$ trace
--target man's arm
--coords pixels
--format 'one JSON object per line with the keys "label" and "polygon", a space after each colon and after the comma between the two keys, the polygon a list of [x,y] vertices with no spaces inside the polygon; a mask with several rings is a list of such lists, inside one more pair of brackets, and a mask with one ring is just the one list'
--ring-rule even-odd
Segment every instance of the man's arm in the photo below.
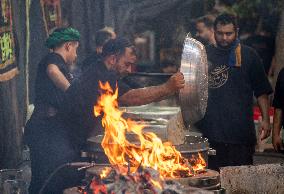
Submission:
{"label": "man's arm", "polygon": [[276,107],[274,114],[273,123],[272,140],[273,146],[275,150],[275,151],[279,152],[282,146],[283,146],[282,143],[281,139],[280,134],[282,123],[282,110],[277,108]]}
{"label": "man's arm", "polygon": [[119,97],[119,101],[120,105],[125,106],[136,106],[141,105],[148,104],[152,102],[158,101],[166,97],[174,94],[175,92],[184,87],[185,83],[184,78],[182,73],[178,72],[178,73],[174,74],[166,83],[159,86],[155,86],[137,89],[133,89],[127,92],[121,96]]}
{"label": "man's arm", "polygon": [[57,87],[63,91],[66,91],[70,85],[69,81],[67,79],[57,66],[54,64],[49,64],[47,67],[47,74],[52,81],[56,86]]}
{"label": "man's arm", "polygon": [[264,95],[260,95],[257,99],[258,104],[260,108],[262,116],[262,119],[260,127],[261,139],[262,140],[268,137],[269,137],[271,130],[270,124],[269,111],[269,106],[268,95],[266,94],[262,94]]}

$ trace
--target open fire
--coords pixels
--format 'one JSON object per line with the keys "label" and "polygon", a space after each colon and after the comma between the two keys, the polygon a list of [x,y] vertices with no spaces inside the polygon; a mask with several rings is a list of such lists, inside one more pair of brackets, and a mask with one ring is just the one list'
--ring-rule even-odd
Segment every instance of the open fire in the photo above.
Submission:
{"label": "open fire", "polygon": [[[95,173],[90,177],[86,178],[89,179],[89,184],[84,187],[78,187],[79,193],[84,194],[121,194],[125,193],[130,194],[167,194],[188,193],[187,188],[180,184],[171,180],[167,180],[165,181],[160,178],[159,172],[151,168],[147,168],[139,167],[135,173],[129,173],[129,167],[111,166],[112,167],[107,167],[103,170],[97,169],[98,173],[106,170],[108,173],[103,176]],[[120,172],[123,171],[123,173]]]}
{"label": "open fire", "polygon": [[[206,162],[201,156],[189,159],[183,158],[180,152],[176,150],[174,146],[169,142],[162,142],[160,138],[156,134],[149,132],[143,132],[143,126],[129,119],[125,120],[122,116],[123,112],[118,109],[118,104],[117,100],[118,96],[118,89],[113,90],[108,82],[104,84],[100,82],[100,87],[102,92],[97,104],[94,108],[94,112],[95,116],[103,115],[102,124],[105,129],[105,134],[101,144],[111,164],[115,166],[129,166],[130,173],[136,173],[139,167],[148,168],[152,168],[158,171],[161,177],[173,178],[190,177],[206,168]],[[137,143],[129,142],[126,137],[127,132],[137,135]],[[121,170],[120,174],[123,174],[123,170]],[[106,177],[106,171],[101,173],[105,173]]]}

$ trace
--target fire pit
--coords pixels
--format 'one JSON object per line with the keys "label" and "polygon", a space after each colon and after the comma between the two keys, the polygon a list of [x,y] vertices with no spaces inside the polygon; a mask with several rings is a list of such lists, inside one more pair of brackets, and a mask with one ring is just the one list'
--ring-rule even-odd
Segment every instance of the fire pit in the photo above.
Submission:
{"label": "fire pit", "polygon": [[83,186],[70,188],[65,190],[63,194],[100,194],[113,193],[118,194],[122,193],[135,194],[159,194],[157,193],[166,194],[173,194],[200,193],[205,194],[214,193],[209,191],[201,190],[197,188],[190,187],[188,184],[191,180],[195,184],[197,178],[190,180],[185,178],[182,182],[178,179],[166,179],[164,180],[160,178],[159,172],[150,168],[140,168],[134,173],[130,173],[129,167],[111,166],[106,164],[92,167],[87,170],[86,175],[86,179],[85,181],[87,184]]}
{"label": "fire pit", "polygon": [[[220,187],[220,174],[216,171],[208,169],[204,171],[200,172],[194,176],[182,178],[165,178],[165,180],[170,182],[171,181],[177,182],[185,187],[185,188],[189,186],[192,187],[199,188],[207,190],[212,190],[219,189]],[[111,167],[108,163],[104,165],[96,166],[88,169],[86,172],[86,178],[89,179],[92,177],[102,173],[103,170],[107,167]]]}
{"label": "fire pit", "polygon": [[[78,188],[77,191],[84,194],[109,193],[163,193],[188,193],[183,190],[188,188],[192,185],[211,189],[219,187],[219,175],[216,171],[206,170],[206,162],[202,156],[202,153],[197,152],[196,155],[185,157],[173,146],[171,142],[163,142],[155,133],[143,131],[144,126],[130,119],[125,119],[122,117],[123,113],[118,107],[117,99],[118,95],[118,90],[113,91],[108,83],[99,83],[103,92],[94,108],[94,112],[95,116],[103,115],[102,124],[105,129],[104,136],[97,137],[93,142],[97,145],[93,146],[97,152],[97,158],[109,163],[110,165],[102,165],[87,171],[86,179],[88,183],[85,187]],[[202,148],[198,151],[204,152],[208,145],[202,139],[196,142],[197,147]],[[101,166],[108,167],[102,171]],[[103,159],[104,154],[108,157]]]}

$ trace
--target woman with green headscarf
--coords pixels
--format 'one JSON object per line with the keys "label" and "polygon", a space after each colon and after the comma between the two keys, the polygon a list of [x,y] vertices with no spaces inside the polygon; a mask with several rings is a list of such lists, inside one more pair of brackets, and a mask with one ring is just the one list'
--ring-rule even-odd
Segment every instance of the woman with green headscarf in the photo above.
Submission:
{"label": "woman with green headscarf", "polygon": [[[72,28],[58,28],[51,33],[47,39],[45,44],[50,51],[40,62],[38,66],[37,75],[35,85],[35,108],[30,120],[26,124],[24,137],[26,142],[30,149],[31,153],[32,181],[29,190],[29,194],[38,193],[44,181],[57,164],[50,161],[47,159],[51,158],[58,146],[64,146],[64,139],[66,139],[66,134],[59,131],[52,131],[51,127],[65,95],[65,91],[70,87],[71,78],[70,69],[75,62],[77,55],[77,50],[79,43],[80,35],[78,31]],[[49,165],[49,172],[43,172],[42,168]],[[70,158],[72,158],[72,154],[71,152]]]}

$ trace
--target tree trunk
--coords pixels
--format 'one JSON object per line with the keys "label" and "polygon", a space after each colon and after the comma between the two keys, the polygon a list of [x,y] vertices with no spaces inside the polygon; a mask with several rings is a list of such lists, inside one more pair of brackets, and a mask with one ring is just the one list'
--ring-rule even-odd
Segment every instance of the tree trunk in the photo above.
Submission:
{"label": "tree trunk", "polygon": [[276,38],[276,45],[275,62],[276,66],[274,76],[275,74],[273,81],[273,85],[275,85],[279,71],[284,67],[284,11],[282,11],[280,18],[279,27],[278,25],[278,30]]}
{"label": "tree trunk", "polygon": [[22,130],[20,126],[19,117],[18,103],[17,98],[17,78],[13,78],[12,80],[4,82],[0,82],[0,159],[0,169],[5,168],[16,168],[21,157],[21,150]]}

